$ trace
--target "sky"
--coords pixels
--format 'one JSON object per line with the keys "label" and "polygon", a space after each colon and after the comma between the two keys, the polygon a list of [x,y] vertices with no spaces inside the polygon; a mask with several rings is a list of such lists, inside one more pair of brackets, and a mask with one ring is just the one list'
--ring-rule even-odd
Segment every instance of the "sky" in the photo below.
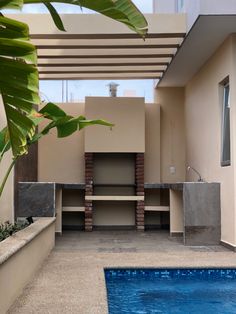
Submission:
{"label": "sky", "polygon": [[[87,80],[89,81],[83,80],[74,80],[68,81],[67,85],[68,87],[66,89],[66,83],[58,80],[52,81],[42,80],[40,83],[41,98],[45,101],[58,102],[58,103],[67,101],[72,102],[83,102],[86,96],[109,96],[109,89],[108,84],[112,81],[108,80]],[[153,80],[115,80],[114,82],[118,84],[117,92],[117,96],[126,97],[144,97],[147,103],[153,103],[153,92],[154,84]],[[64,98],[62,95],[62,86],[64,83]],[[65,94],[65,90],[68,90],[67,97]]]}
{"label": "sky", "polygon": [[[153,5],[153,1],[151,0],[133,0],[133,3],[135,3],[137,7],[141,10],[142,13],[152,13]],[[81,13],[81,9],[79,7],[71,5],[58,4],[54,4],[54,5],[57,9],[59,13]],[[47,9],[43,6],[45,5],[38,5],[32,4],[34,5],[25,5],[23,11],[25,13],[46,13],[47,11]],[[84,8],[82,13],[92,13],[94,12],[85,9]]]}
{"label": "sky", "polygon": [[[69,81],[68,86],[68,95],[63,99],[67,98],[71,101],[84,101],[85,96],[108,96],[108,89],[107,85],[111,82],[106,80],[95,81],[89,80],[91,81]],[[146,102],[153,102],[153,80],[115,80],[116,83],[119,84],[118,91],[118,96],[132,96],[145,97]],[[62,101],[62,81],[40,81],[40,90],[42,94],[42,99],[47,101],[60,102]],[[85,9],[81,10],[79,7],[72,5],[58,4],[54,4],[54,5],[59,13],[95,13]],[[152,13],[153,9],[153,0],[132,0],[135,4],[140,10],[143,13]],[[22,13],[48,13],[48,12],[44,5],[40,4],[30,4],[24,6]],[[19,11],[15,11],[13,12],[19,13]]]}

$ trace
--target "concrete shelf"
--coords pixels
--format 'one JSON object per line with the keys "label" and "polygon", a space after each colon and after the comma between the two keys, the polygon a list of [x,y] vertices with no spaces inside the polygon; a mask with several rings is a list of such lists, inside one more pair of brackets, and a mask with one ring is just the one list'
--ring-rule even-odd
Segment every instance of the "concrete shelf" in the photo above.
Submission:
{"label": "concrete shelf", "polygon": [[168,206],[145,206],[145,211],[162,212],[168,212],[170,211],[170,207]]}
{"label": "concrete shelf", "polygon": [[130,184],[114,183],[94,183],[93,186],[96,187],[136,187],[136,184]]}
{"label": "concrete shelf", "polygon": [[85,207],[73,206],[63,206],[62,208],[62,212],[85,212]]}
{"label": "concrete shelf", "polygon": [[85,183],[63,183],[65,184],[61,184],[62,188],[65,190],[85,190]]}
{"label": "concrete shelf", "polygon": [[120,196],[112,195],[108,196],[98,195],[94,195],[90,196],[85,196],[85,200],[96,201],[144,201],[144,196]]}

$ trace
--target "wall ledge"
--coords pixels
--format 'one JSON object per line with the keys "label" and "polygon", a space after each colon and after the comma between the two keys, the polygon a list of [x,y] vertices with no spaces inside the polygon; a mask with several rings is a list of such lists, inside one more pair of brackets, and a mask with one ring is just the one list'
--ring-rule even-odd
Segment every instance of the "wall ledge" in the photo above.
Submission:
{"label": "wall ledge", "polygon": [[51,218],[40,218],[30,225],[24,229],[14,234],[1,242],[0,243],[0,265],[7,261],[12,255],[16,254],[19,250],[25,246],[44,230],[54,223],[56,219],[55,217]]}
{"label": "wall ledge", "polygon": [[234,252],[236,252],[236,246],[227,242],[221,240],[220,243],[221,245]]}

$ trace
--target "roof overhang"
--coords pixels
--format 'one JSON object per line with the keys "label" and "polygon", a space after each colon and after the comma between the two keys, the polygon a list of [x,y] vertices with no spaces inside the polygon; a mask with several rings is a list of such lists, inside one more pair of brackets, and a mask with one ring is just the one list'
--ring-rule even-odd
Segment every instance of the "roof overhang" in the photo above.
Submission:
{"label": "roof overhang", "polygon": [[158,83],[158,86],[163,87],[184,87],[190,79],[197,73],[204,64],[214,53],[229,35],[236,32],[236,15],[200,15],[184,40],[181,46],[161,79]]}
{"label": "roof overhang", "polygon": [[160,79],[170,63],[177,50],[180,46],[186,33],[186,16],[183,14],[152,14],[146,15],[149,26],[149,32],[145,41],[139,36],[120,23],[98,14],[67,14],[61,15],[63,21],[67,32],[60,32],[55,26],[50,16],[46,14],[20,14],[13,17],[27,23],[29,26],[33,43],[38,47],[38,63],[40,79],[108,79]]}

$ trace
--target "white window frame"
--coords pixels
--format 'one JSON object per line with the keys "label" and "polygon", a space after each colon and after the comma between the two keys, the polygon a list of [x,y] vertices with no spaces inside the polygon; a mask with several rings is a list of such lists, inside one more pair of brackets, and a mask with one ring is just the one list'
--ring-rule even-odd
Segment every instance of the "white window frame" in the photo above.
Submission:
{"label": "white window frame", "polygon": [[184,5],[184,3],[185,5],[184,0],[176,0],[176,12],[179,13],[183,11]]}
{"label": "white window frame", "polygon": [[221,102],[222,110],[222,118],[221,137],[222,135],[221,142],[221,166],[223,167],[230,166],[231,164],[231,142],[230,121],[230,87],[229,78],[227,78],[221,83],[222,93],[222,104]]}

